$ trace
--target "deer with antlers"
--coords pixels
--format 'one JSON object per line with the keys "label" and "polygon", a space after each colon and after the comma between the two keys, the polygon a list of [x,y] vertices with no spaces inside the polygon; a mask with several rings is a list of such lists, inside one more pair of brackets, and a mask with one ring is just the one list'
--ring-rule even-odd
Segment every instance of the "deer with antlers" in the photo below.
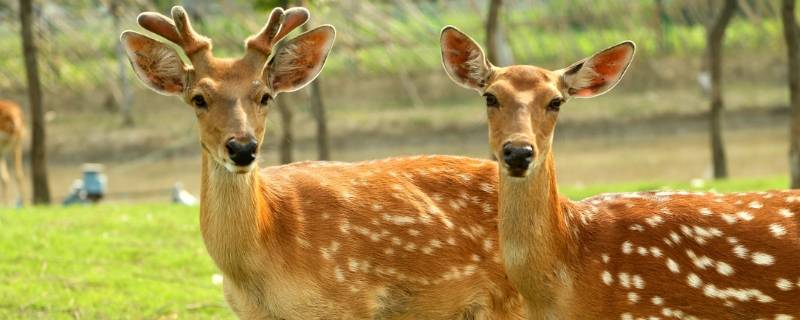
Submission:
{"label": "deer with antlers", "polygon": [[558,193],[552,143],[558,112],[570,98],[590,98],[607,92],[619,82],[632,60],[635,45],[628,41],[601,51],[568,67],[554,71],[527,65],[496,67],[485,59],[482,49],[470,37],[453,27],[445,27],[441,35],[442,58],[446,72],[456,84],[479,92],[485,97],[489,124],[489,142],[495,156],[500,159],[498,193],[500,246],[507,274],[524,299],[531,319],[791,319],[800,317],[800,240],[799,235],[800,191],[787,191],[723,194],[708,192],[652,192],[602,195],[581,201],[570,201]]}
{"label": "deer with antlers", "polygon": [[523,315],[521,298],[506,278],[497,246],[496,191],[495,163],[459,157],[423,156],[356,163],[308,162],[258,169],[257,158],[263,142],[267,111],[276,94],[298,90],[318,76],[334,40],[334,28],[325,24],[281,43],[281,39],[310,18],[304,8],[274,9],[264,29],[246,41],[246,54],[240,59],[213,58],[210,39],[195,33],[183,8],[174,7],[171,19],[156,13],[145,12],[138,17],[139,25],[181,47],[192,64],[185,66],[177,52],[168,45],[131,30],[120,36],[136,74],[146,86],[161,94],[180,96],[192,109],[198,119],[202,157],[200,223],[202,235],[209,254],[224,276],[224,294],[233,311],[241,318],[252,319],[519,319]]}
{"label": "deer with antlers", "polygon": [[11,101],[1,100],[0,103],[0,180],[2,191],[0,197],[4,204],[10,204],[8,196],[8,192],[10,185],[10,180],[6,162],[6,155],[11,153],[14,167],[14,176],[16,187],[20,202],[24,204],[25,198],[25,188],[23,184],[24,176],[22,160],[22,149],[23,137],[25,130],[21,109],[17,104]]}

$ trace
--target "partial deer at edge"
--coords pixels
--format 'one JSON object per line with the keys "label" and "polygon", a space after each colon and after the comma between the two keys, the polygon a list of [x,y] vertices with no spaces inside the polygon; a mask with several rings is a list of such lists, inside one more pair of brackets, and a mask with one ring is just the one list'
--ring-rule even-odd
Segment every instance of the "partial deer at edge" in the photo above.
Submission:
{"label": "partial deer at edge", "polygon": [[800,316],[800,240],[798,236],[798,215],[800,211],[800,190],[723,194],[712,192],[647,192],[603,195],[580,201],[571,201],[558,193],[552,143],[558,114],[569,99],[594,97],[612,89],[622,77],[631,62],[635,48],[633,42],[623,42],[565,68],[554,71],[527,65],[496,67],[486,60],[478,44],[454,27],[445,27],[441,37],[443,63],[448,74],[459,85],[480,92],[486,99],[491,149],[499,160],[499,209],[501,250],[510,280],[523,296],[531,319],[793,319]]}
{"label": "partial deer at edge", "polygon": [[[0,193],[0,199],[4,205],[16,205],[18,200],[21,205],[26,202],[22,156],[22,147],[25,128],[21,109],[15,102],[0,100],[0,182],[2,190]],[[10,202],[8,197],[10,186],[10,180],[6,160],[8,154],[11,154],[14,168],[14,178],[18,196],[17,200]]]}
{"label": "partial deer at edge", "polygon": [[506,279],[497,245],[496,194],[496,163],[459,157],[423,156],[356,163],[310,162],[258,169],[258,155],[263,142],[267,112],[276,94],[300,89],[318,76],[334,40],[334,28],[324,25],[280,43],[281,38],[308,20],[308,12],[303,8],[275,9],[263,30],[246,40],[246,54],[240,59],[213,58],[210,40],[194,32],[184,9],[175,6],[171,19],[156,13],[142,13],[137,20],[141,26],[180,46],[192,63],[186,66],[171,46],[130,30],[120,36],[138,78],[155,92],[181,97],[197,117],[202,155],[200,224],[202,235],[209,254],[223,274],[226,299],[238,317],[249,319],[520,319],[522,310],[521,298]]}

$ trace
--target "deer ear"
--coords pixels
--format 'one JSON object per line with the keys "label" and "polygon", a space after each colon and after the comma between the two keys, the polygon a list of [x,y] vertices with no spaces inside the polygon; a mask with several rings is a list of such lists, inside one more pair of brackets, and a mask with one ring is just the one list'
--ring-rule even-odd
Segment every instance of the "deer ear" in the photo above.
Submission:
{"label": "deer ear", "polygon": [[156,92],[165,95],[176,95],[181,94],[186,86],[188,68],[183,62],[177,52],[172,48],[165,44],[133,31],[124,31],[120,39],[124,47],[130,62],[137,76],[147,87]]}
{"label": "deer ear", "polygon": [[635,50],[635,44],[631,41],[626,41],[596,53],[590,57],[575,63],[568,67],[561,70],[564,83],[570,96],[582,98],[588,98],[600,95],[612,89],[620,81],[631,62],[633,58]]}
{"label": "deer ear", "polygon": [[440,41],[443,66],[449,77],[456,83],[465,88],[482,91],[491,72],[491,65],[486,59],[482,49],[474,40],[453,26],[446,26],[441,33]]}
{"label": "deer ear", "polygon": [[274,55],[267,65],[266,76],[269,84],[274,94],[299,90],[315,79],[321,71],[335,39],[335,29],[329,25],[323,25],[289,40],[282,42],[275,51]]}

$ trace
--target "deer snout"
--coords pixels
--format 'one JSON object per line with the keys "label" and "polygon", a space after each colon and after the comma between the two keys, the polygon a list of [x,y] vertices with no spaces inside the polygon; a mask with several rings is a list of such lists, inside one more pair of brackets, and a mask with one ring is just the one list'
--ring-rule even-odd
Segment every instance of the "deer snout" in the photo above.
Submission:
{"label": "deer snout", "polygon": [[503,160],[508,167],[512,176],[522,176],[529,167],[534,157],[534,152],[533,147],[529,144],[517,145],[510,142],[503,145]]}
{"label": "deer snout", "polygon": [[254,137],[249,135],[241,138],[232,137],[226,142],[226,146],[230,159],[238,166],[248,166],[255,160],[257,151],[258,143]]}

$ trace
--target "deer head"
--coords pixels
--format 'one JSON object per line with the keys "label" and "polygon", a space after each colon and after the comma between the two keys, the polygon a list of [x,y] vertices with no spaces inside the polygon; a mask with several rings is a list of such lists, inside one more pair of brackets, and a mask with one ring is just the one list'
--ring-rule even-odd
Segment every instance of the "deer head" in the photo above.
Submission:
{"label": "deer head", "polygon": [[289,32],[305,23],[309,18],[309,12],[305,8],[274,9],[262,30],[245,41],[246,54],[239,59],[215,58],[212,54],[212,44],[210,39],[199,34],[193,29],[186,12],[181,6],[172,8],[172,19],[154,12],[146,12],[139,15],[138,20],[139,25],[180,47],[189,59],[192,65],[185,64],[176,50],[169,45],[134,31],[122,32],[121,39],[137,77],[150,89],[161,94],[180,96],[195,112],[199,124],[201,145],[210,158],[231,173],[246,173],[256,168],[256,160],[263,138],[268,105],[279,93],[295,91],[304,87],[318,75],[334,42],[335,30],[331,25],[320,26],[289,40],[280,42]]}
{"label": "deer head", "polygon": [[612,89],[621,79],[633,58],[635,47],[634,42],[626,41],[601,51],[568,67],[554,71],[534,66],[518,65],[507,67],[495,67],[487,60],[480,46],[471,38],[454,27],[448,26],[442,30],[441,39],[442,59],[445,70],[451,79],[462,87],[475,90],[482,94],[486,100],[491,150],[500,161],[501,175],[516,178],[527,177],[532,170],[539,168],[550,152],[555,127],[559,111],[563,104],[572,98],[588,98],[600,95]]}

